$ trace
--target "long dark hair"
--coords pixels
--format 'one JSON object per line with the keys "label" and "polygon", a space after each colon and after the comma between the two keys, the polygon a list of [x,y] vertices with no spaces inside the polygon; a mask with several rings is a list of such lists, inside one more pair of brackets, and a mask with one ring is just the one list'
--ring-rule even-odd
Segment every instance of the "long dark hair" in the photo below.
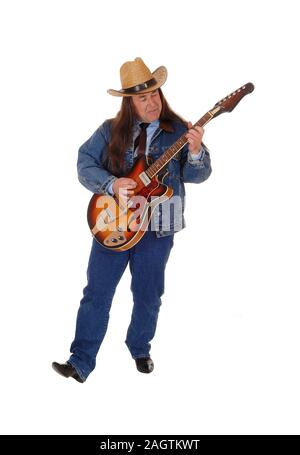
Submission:
{"label": "long dark hair", "polygon": [[[129,146],[132,140],[132,128],[136,119],[133,105],[131,97],[123,97],[120,110],[117,114],[116,117],[111,120],[111,139],[106,152],[105,167],[113,174],[118,177],[122,176],[126,172],[124,159],[125,153]],[[180,122],[187,126],[187,122],[172,110],[168,104],[160,88],[158,89],[162,105],[162,108],[160,116],[160,121],[173,122]]]}

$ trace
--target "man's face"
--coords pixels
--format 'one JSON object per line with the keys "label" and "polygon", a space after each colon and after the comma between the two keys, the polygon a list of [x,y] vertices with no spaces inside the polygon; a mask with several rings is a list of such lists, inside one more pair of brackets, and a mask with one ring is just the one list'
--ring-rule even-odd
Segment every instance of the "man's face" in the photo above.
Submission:
{"label": "man's face", "polygon": [[153,91],[145,94],[135,95],[132,96],[132,100],[135,110],[137,117],[142,121],[146,123],[150,123],[154,121],[159,119],[162,107],[160,96],[158,89]]}

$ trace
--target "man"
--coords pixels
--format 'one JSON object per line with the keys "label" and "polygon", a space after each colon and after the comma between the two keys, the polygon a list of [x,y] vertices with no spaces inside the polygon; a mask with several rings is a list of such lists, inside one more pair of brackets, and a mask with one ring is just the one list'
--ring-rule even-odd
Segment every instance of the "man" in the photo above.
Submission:
{"label": "man", "polygon": [[173,198],[180,202],[168,215],[164,217],[164,202],[154,210],[153,219],[144,235],[136,245],[126,251],[112,251],[104,247],[94,239],[90,256],[87,274],[88,282],[78,311],[75,338],[71,345],[71,355],[68,361],[62,364],[53,361],[53,370],[66,377],[71,377],[83,383],[95,367],[97,354],[106,332],[111,304],[116,287],[128,264],[132,275],[131,287],[134,302],[131,320],[125,342],[136,365],[137,370],[143,373],[153,372],[154,364],[150,356],[150,342],[154,336],[164,287],[164,277],[165,269],[173,243],[174,234],[184,227],[184,182],[201,183],[209,177],[211,169],[209,152],[202,142],[204,130],[200,127],[194,128],[171,110],[163,95],[161,88],[167,77],[167,70],[163,65],[152,73],[140,57],[123,64],[120,69],[122,90],[107,90],[110,95],[122,97],[122,107],[115,118],[105,121],[90,138],[79,148],[78,167],[78,174],[80,182],[93,193],[105,193],[127,202],[133,194],[136,182],[126,176],[134,164],[136,157],[144,153],[155,160],[177,140],[182,134],[186,135],[188,143],[167,165],[167,174],[163,181],[173,189]]}

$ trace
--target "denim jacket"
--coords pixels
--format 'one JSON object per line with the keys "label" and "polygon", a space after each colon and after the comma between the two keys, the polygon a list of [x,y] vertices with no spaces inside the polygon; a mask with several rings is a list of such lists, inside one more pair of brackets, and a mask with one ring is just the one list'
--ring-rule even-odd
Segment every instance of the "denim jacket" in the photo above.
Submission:
{"label": "denim jacket", "polygon": [[[173,189],[173,196],[170,201],[159,204],[155,209],[151,218],[151,229],[155,230],[158,237],[172,234],[185,227],[184,213],[185,201],[185,190],[184,183],[200,183],[206,180],[211,174],[210,156],[206,147],[202,143],[200,159],[192,159],[188,150],[188,145],[185,145],[167,165],[167,174],[162,182]],[[103,193],[109,194],[111,183],[117,178],[108,171],[103,164],[105,151],[111,138],[111,120],[106,120],[79,149],[77,167],[79,180],[87,189],[96,194]],[[158,159],[187,129],[182,123],[176,122],[169,123],[161,121],[159,126],[152,136],[148,151],[149,156],[154,160]],[[125,164],[128,174],[134,164],[134,151],[132,142],[125,154]]]}

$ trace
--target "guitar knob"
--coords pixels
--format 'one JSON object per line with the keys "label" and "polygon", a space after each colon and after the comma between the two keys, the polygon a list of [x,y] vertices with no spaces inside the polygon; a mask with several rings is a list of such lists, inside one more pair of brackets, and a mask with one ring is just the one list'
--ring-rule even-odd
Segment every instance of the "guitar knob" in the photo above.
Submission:
{"label": "guitar knob", "polygon": [[124,237],[122,236],[118,236],[119,241],[120,240],[124,240]]}
{"label": "guitar knob", "polygon": [[111,238],[111,242],[113,243],[116,243],[117,241],[117,239],[115,238]]}

